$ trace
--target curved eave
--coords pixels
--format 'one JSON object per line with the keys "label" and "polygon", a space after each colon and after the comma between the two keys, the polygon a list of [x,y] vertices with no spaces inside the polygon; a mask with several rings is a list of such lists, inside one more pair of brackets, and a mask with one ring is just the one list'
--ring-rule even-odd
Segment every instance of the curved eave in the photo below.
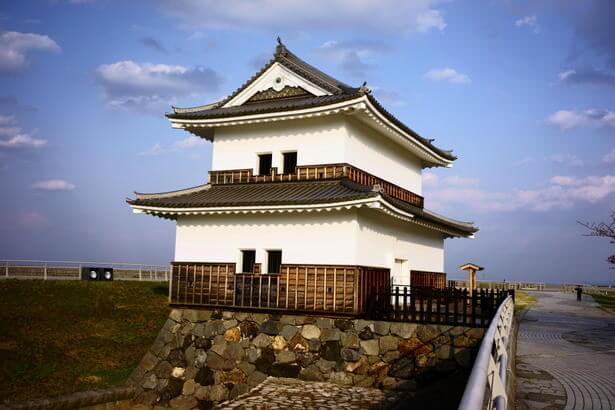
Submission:
{"label": "curved eave", "polygon": [[144,213],[168,219],[175,219],[179,216],[239,214],[267,214],[290,213],[313,213],[339,211],[360,208],[368,208],[376,210],[403,221],[421,226],[425,228],[441,232],[449,237],[457,237],[474,238],[473,232],[465,232],[439,224],[417,218],[411,213],[401,209],[386,201],[380,196],[357,200],[319,204],[288,205],[238,206],[199,207],[183,208],[162,207],[139,205],[129,202],[134,213]]}
{"label": "curved eave", "polygon": [[431,166],[451,167],[455,157],[447,158],[421,141],[417,135],[406,131],[387,118],[387,113],[381,112],[381,108],[374,105],[366,95],[357,98],[333,104],[293,110],[266,113],[242,115],[218,118],[184,119],[168,117],[173,128],[183,129],[209,140],[213,139],[213,129],[218,127],[244,125],[300,119],[314,118],[342,113],[356,115],[364,121],[368,119],[370,123],[376,125],[385,132],[388,136],[419,156],[426,163]]}

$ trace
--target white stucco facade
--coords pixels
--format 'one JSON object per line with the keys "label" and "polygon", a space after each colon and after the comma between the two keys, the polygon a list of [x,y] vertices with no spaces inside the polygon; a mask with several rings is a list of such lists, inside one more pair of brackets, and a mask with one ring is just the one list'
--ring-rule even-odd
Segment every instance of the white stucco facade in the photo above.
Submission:
{"label": "white stucco facade", "polygon": [[362,123],[346,115],[243,126],[226,127],[218,129],[213,140],[212,170],[245,169],[252,169],[256,172],[258,165],[258,154],[272,153],[272,166],[282,170],[282,153],[292,151],[297,151],[297,165],[315,165],[341,163],[348,163],[381,178],[420,195],[422,190],[421,175],[422,165],[418,158],[389,139],[384,137]]}
{"label": "white stucco facade", "polygon": [[396,283],[408,283],[410,269],[443,272],[443,235],[368,209],[312,213],[187,216],[177,218],[175,260],[182,262],[234,262],[241,267],[241,249],[255,249],[257,263],[262,263],[263,271],[267,270],[267,250],[282,250],[282,263],[295,264],[317,264],[356,265],[389,268]]}

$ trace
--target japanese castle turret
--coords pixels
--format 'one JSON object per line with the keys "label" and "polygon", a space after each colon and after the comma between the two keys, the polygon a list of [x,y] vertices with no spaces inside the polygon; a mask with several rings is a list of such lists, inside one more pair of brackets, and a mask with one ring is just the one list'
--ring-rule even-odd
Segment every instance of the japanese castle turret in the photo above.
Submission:
{"label": "japanese castle turret", "polygon": [[[460,222],[425,209],[422,195],[422,170],[431,167],[449,167],[457,159],[451,152],[439,148],[404,124],[381,105],[366,86],[352,87],[326,74],[300,59],[279,42],[272,59],[250,79],[227,97],[217,102],[190,108],[175,108],[166,114],[173,128],[182,129],[212,143],[212,162],[207,183],[196,187],[161,193],[136,193],[136,198],[127,201],[135,212],[176,220],[175,265],[186,269],[184,302],[198,303],[199,292],[188,293],[189,286],[200,286],[201,294],[218,286],[217,303],[237,295],[229,295],[241,275],[282,278],[274,290],[277,303],[311,305],[308,298],[309,272],[324,272],[324,281],[314,279],[315,292],[324,292],[324,309],[332,302],[333,310],[340,309],[353,285],[346,286],[347,275],[359,271],[384,273],[387,283],[409,284],[411,271],[439,273],[444,272],[444,239],[456,237],[470,238],[478,230],[472,223]],[[201,272],[209,272],[209,277],[198,283]],[[304,294],[296,287],[305,280]],[[282,293],[283,282],[288,284],[288,293]]]}

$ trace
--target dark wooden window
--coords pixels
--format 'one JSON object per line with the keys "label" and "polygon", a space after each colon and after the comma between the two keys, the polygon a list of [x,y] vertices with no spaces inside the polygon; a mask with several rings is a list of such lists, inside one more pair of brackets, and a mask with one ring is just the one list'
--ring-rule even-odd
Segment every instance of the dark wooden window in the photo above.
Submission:
{"label": "dark wooden window", "polygon": [[259,175],[270,175],[271,171],[272,163],[272,154],[262,154],[258,155],[259,160],[259,164],[258,169]]}
{"label": "dark wooden window", "polygon": [[255,250],[242,250],[242,273],[249,273],[254,271],[255,261]]}
{"label": "dark wooden window", "polygon": [[283,174],[294,174],[297,164],[297,152],[285,152],[287,153],[283,153]]}
{"label": "dark wooden window", "polygon": [[266,253],[268,253],[267,273],[280,273],[280,269],[282,261],[282,250],[270,250]]}

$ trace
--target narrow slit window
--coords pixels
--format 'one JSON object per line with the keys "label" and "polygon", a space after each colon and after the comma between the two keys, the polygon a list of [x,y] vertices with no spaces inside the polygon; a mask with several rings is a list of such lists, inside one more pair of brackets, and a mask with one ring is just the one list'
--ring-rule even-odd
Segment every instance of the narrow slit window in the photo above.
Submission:
{"label": "narrow slit window", "polygon": [[259,160],[258,173],[260,175],[270,175],[271,171],[272,163],[272,154],[261,154],[259,155],[258,156]]}
{"label": "narrow slit window", "polygon": [[267,267],[268,273],[280,273],[280,271],[282,260],[282,250],[267,250],[268,256],[268,260]]}
{"label": "narrow slit window", "polygon": [[287,153],[283,153],[283,173],[286,174],[291,174],[295,173],[296,168],[297,164],[297,152],[285,152]]}
{"label": "narrow slit window", "polygon": [[242,273],[251,273],[254,271],[255,261],[255,250],[242,250]]}

